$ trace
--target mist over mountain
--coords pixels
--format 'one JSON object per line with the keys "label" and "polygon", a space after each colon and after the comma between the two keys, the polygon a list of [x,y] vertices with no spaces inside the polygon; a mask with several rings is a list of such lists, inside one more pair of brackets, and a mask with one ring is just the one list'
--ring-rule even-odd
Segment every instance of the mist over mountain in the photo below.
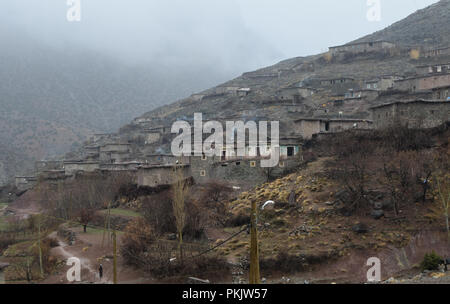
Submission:
{"label": "mist over mountain", "polygon": [[[30,172],[34,160],[57,157],[77,147],[92,133],[114,132],[137,116],[233,78],[247,71],[272,64],[292,53],[300,54],[361,35],[358,24],[364,24],[366,33],[379,25],[369,24],[365,18],[367,8],[364,3],[354,0],[347,6],[334,7],[324,0],[315,2],[308,7],[288,0],[277,2],[276,10],[271,12],[271,1],[218,1],[211,5],[209,0],[185,1],[180,0],[143,2],[138,0],[120,1],[82,1],[82,22],[72,23],[66,21],[67,1],[52,1],[4,0],[0,13],[0,185],[13,176]],[[402,21],[385,30],[374,34],[376,38],[414,43],[445,43],[449,28],[445,13],[449,0],[437,3],[439,13],[433,13],[407,21]],[[319,9],[325,19],[330,15],[336,22],[336,35],[330,38],[328,25],[321,25],[315,16]],[[393,18],[393,4],[384,4],[384,15],[388,21]],[[295,22],[305,17],[310,27],[296,26]],[[299,17],[301,12],[310,12],[311,16]],[[345,14],[353,15],[354,19],[342,18]],[[426,30],[425,34],[418,34],[423,26]],[[220,104],[231,111],[229,104]],[[434,39],[426,33],[436,34]],[[266,18],[268,12],[272,14],[270,18]],[[241,86],[250,85],[244,81]]]}
{"label": "mist over mountain", "polygon": [[21,31],[12,31],[1,26],[0,37],[2,44],[0,51],[0,133],[1,153],[0,157],[2,182],[17,173],[25,174],[32,166],[33,160],[51,158],[62,154],[77,146],[93,133],[112,132],[135,117],[154,108],[213,85],[230,77],[230,71],[210,64],[201,64],[197,62],[167,63],[148,62],[140,65],[123,61],[111,55],[107,55],[78,46],[52,47],[33,38]]}

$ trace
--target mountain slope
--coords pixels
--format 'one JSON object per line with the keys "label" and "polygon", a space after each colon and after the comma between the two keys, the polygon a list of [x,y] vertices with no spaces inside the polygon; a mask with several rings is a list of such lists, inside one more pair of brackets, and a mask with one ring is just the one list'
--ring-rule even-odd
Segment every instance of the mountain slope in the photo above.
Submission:
{"label": "mountain slope", "polygon": [[391,41],[408,46],[422,45],[431,47],[436,46],[450,46],[450,0],[441,0],[441,1],[418,11],[404,19],[382,30],[358,39],[354,42],[363,42],[381,40]]}
{"label": "mountain slope", "polygon": [[[293,58],[281,62],[275,65],[252,72],[243,74],[242,76],[200,93],[213,96],[218,87],[236,86],[241,87],[251,87],[254,92],[243,103],[240,99],[225,97],[210,98],[202,101],[196,101],[191,98],[187,98],[170,105],[146,113],[141,117],[156,117],[168,121],[190,115],[194,112],[202,112],[220,117],[241,116],[241,112],[250,110],[257,116],[263,106],[256,101],[260,101],[271,106],[269,101],[273,100],[278,88],[297,82],[313,79],[329,78],[345,76],[354,78],[361,83],[366,79],[374,78],[383,75],[415,75],[415,68],[421,61],[412,60],[409,56],[401,55],[365,55],[336,62],[327,61],[324,54],[314,56]],[[441,1],[417,12],[383,30],[357,40],[354,42],[381,40],[391,40],[404,47],[413,46],[435,47],[443,45],[450,46],[450,0],[441,0]],[[316,108],[327,99],[323,100],[307,100],[308,106]],[[278,73],[282,76],[275,78],[264,78],[252,77],[252,75],[269,75]],[[309,112],[305,112],[306,115],[313,114]]]}
{"label": "mountain slope", "polygon": [[94,52],[81,50],[77,47],[62,49],[51,47],[32,39],[23,33],[1,26],[0,31],[1,46],[0,51],[0,185],[16,174],[25,174],[32,166],[34,160],[49,158],[62,154],[79,145],[92,133],[109,132],[117,130],[120,126],[141,113],[174,100],[201,88],[209,86],[226,77],[211,67],[186,65],[174,67],[161,66],[137,66],[127,65],[116,60]]}

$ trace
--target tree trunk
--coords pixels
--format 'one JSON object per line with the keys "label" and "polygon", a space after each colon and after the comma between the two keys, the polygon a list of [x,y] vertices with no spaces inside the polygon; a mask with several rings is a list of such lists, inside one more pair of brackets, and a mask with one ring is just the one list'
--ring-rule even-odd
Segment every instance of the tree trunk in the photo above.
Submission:
{"label": "tree trunk", "polygon": [[448,237],[450,240],[450,233],[449,220],[449,216],[447,212],[446,214],[446,225]]}
{"label": "tree trunk", "polygon": [[183,239],[182,232],[179,232],[179,249],[180,261],[183,262],[183,247],[182,249],[183,245],[182,247],[183,243]]}

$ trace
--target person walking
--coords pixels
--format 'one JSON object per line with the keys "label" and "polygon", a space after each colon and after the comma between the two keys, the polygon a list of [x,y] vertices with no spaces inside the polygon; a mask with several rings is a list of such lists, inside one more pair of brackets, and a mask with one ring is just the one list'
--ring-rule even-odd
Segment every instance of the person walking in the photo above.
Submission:
{"label": "person walking", "polygon": [[102,279],[103,275],[103,267],[101,263],[98,270],[99,270],[99,275],[100,281]]}

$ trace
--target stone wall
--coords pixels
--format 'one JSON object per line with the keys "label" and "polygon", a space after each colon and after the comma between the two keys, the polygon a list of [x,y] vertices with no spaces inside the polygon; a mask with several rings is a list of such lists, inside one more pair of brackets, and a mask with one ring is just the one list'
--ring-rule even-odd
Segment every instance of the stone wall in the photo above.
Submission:
{"label": "stone wall", "polygon": [[100,163],[96,162],[84,162],[76,163],[64,162],[64,167],[66,175],[71,175],[79,171],[89,172],[93,172],[96,170],[100,169]]}
{"label": "stone wall", "polygon": [[450,102],[438,102],[416,101],[408,102],[403,103],[399,102],[372,108],[372,115],[374,123],[374,127],[378,129],[398,124],[412,128],[430,128],[435,127],[449,121],[450,113]]}
{"label": "stone wall", "polygon": [[442,87],[450,86],[450,74],[441,74],[439,75],[434,75],[419,77],[410,78],[402,80],[395,81],[394,85],[394,89],[396,90],[408,92],[422,91],[429,90]]}
{"label": "stone wall", "polygon": [[40,173],[44,171],[57,170],[62,170],[63,166],[63,161],[36,161],[35,164],[35,171],[36,173]]}
{"label": "stone wall", "polygon": [[[174,166],[150,166],[148,167],[142,167],[138,169],[137,174],[137,184],[140,186],[156,187],[162,185],[170,185],[174,183],[177,179],[174,170]],[[190,178],[191,174],[189,165],[183,165],[182,168],[184,178]]]}
{"label": "stone wall", "polygon": [[296,157],[285,159],[281,159],[278,166],[271,168],[261,168],[260,159],[248,160],[250,159],[227,161],[220,161],[220,158],[216,157],[207,157],[205,160],[199,157],[191,158],[191,173],[196,183],[205,183],[212,180],[224,181],[234,186],[237,186],[243,188],[253,187],[259,184],[267,182],[269,175],[272,177],[278,177],[295,167],[298,163],[298,158]]}
{"label": "stone wall", "polygon": [[359,53],[379,51],[386,50],[395,47],[395,44],[383,41],[377,41],[373,42],[369,42],[352,44],[342,45],[343,46],[330,47],[330,52],[334,55],[345,52],[352,53]]}

